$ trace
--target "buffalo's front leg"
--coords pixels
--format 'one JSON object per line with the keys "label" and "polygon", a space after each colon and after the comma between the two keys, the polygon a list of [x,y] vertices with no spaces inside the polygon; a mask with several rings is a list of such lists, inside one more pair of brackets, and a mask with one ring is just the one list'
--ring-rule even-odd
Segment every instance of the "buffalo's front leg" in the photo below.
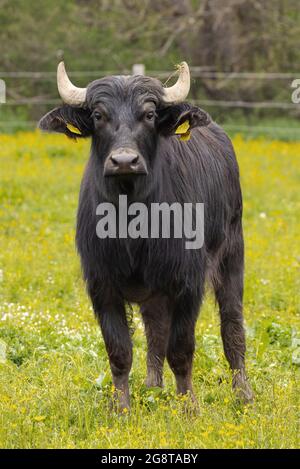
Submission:
{"label": "buffalo's front leg", "polygon": [[163,387],[163,366],[165,358],[169,335],[170,325],[170,315],[168,301],[167,297],[155,296],[142,304],[141,308],[141,312],[145,328],[148,349],[147,354],[147,376],[145,384],[149,387]]}
{"label": "buffalo's front leg", "polygon": [[93,300],[94,310],[99,321],[109,359],[113,382],[115,389],[115,400],[119,405],[121,411],[125,408],[129,408],[130,403],[129,396],[129,389],[128,380],[132,362],[132,346],[129,329],[127,321],[125,308],[123,302],[115,302],[103,304],[100,306],[96,296]]}

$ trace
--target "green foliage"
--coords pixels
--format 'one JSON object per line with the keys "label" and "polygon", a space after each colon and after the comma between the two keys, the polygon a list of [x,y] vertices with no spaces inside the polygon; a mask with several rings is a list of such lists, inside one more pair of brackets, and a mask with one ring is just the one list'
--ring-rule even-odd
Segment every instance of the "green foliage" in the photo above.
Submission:
{"label": "green foliage", "polygon": [[[131,0],[127,1],[113,0],[74,1],[70,0],[46,1],[0,0],[0,12],[1,72],[40,71],[53,73],[47,78],[6,77],[8,100],[15,101],[26,98],[48,101],[57,99],[55,72],[58,62],[63,58],[72,77],[71,71],[112,71],[116,73],[130,73],[133,63],[144,63],[148,72],[160,70],[172,72],[174,65],[185,58],[191,65],[214,71],[243,72],[274,72],[297,73],[300,60],[300,5],[298,0],[228,0],[224,3],[217,0]],[[274,101],[291,103],[291,79],[263,80],[215,78],[193,77],[190,98],[215,100]],[[218,108],[210,109],[215,116],[223,121],[230,114],[236,121],[256,117],[282,117],[282,109],[245,110]],[[13,119],[18,122],[20,115],[31,121],[37,120],[52,106],[27,104],[17,109],[1,105],[1,121]],[[96,77],[92,75],[73,79],[78,86],[84,86]],[[299,113],[296,109],[284,110],[284,116],[291,116],[299,127]]]}

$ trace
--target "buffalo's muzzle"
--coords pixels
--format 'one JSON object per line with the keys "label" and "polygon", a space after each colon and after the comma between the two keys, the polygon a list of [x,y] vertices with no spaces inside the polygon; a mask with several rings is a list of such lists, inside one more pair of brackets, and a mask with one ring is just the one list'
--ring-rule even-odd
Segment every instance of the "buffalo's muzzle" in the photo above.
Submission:
{"label": "buffalo's muzzle", "polygon": [[147,175],[148,173],[145,160],[138,152],[124,148],[113,151],[107,158],[104,165],[104,176],[132,175]]}

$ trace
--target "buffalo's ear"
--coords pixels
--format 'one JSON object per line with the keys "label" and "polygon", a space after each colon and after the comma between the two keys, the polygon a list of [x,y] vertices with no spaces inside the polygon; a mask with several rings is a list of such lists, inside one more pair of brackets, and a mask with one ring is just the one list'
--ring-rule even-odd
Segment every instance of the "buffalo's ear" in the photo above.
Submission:
{"label": "buffalo's ear", "polygon": [[56,108],[49,112],[39,121],[38,126],[43,131],[63,133],[71,138],[86,137],[91,136],[93,125],[89,110],[82,108],[74,108],[68,105],[63,105],[62,107]]}
{"label": "buffalo's ear", "polygon": [[[169,106],[158,111],[158,117],[157,124],[158,130],[162,135],[167,136],[178,134],[189,134],[190,130],[196,127],[207,126],[211,122],[211,118],[208,113],[207,113],[200,108],[186,103],[180,103],[180,104]],[[181,133],[181,128],[183,129]]]}

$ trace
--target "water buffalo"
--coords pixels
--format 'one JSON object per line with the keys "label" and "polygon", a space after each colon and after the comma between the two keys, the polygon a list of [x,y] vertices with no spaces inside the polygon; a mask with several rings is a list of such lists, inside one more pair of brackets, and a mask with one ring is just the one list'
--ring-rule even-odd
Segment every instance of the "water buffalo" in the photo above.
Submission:
{"label": "water buffalo", "polygon": [[[192,365],[195,346],[195,327],[207,279],[212,284],[220,312],[222,337],[225,355],[233,372],[233,388],[244,401],[252,400],[252,392],[245,373],[245,339],[242,310],[244,258],[242,222],[242,198],[239,179],[239,171],[233,147],[225,132],[203,110],[184,101],[188,95],[190,84],[189,68],[185,62],[179,65],[177,82],[172,87],[165,87],[156,79],[144,76],[111,76],[93,81],[85,88],[77,88],[70,82],[62,61],[58,67],[57,79],[59,92],[64,104],[45,115],[38,125],[43,130],[65,133],[70,138],[91,137],[91,149],[81,186],[77,222],[76,240],[88,292],[101,328],[110,364],[118,405],[122,409],[129,407],[129,393],[128,378],[132,363],[132,343],[126,308],[127,303],[138,303],[144,323],[148,346],[146,385],[151,386],[163,386],[163,364],[166,357],[176,379],[178,393],[188,393],[195,400],[192,387]],[[97,235],[97,207],[102,203],[112,203],[118,213],[118,199],[121,194],[128,196],[128,202],[141,202],[148,207],[154,203],[204,203],[204,243],[201,249],[186,249],[184,237],[107,237],[101,240]],[[181,127],[182,140],[176,135]]]}

